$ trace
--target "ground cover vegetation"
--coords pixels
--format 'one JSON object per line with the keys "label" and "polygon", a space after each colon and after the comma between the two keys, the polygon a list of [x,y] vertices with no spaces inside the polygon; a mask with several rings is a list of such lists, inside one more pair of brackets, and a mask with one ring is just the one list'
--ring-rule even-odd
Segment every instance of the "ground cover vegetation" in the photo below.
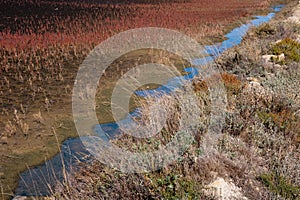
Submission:
{"label": "ground cover vegetation", "polygon": [[[249,17],[254,13],[269,7],[272,1],[247,0],[213,1],[129,1],[121,3],[115,0],[110,4],[94,1],[25,1],[5,0],[0,2],[0,73],[1,77],[0,82],[0,180],[1,198],[13,197],[13,191],[20,172],[31,166],[36,165],[51,157],[59,151],[58,145],[67,138],[77,136],[72,120],[71,101],[72,86],[79,66],[92,48],[105,39],[119,32],[132,28],[155,26],[179,30],[199,40],[222,38],[228,25],[239,19]],[[264,34],[253,33],[247,37],[259,37],[254,44],[249,44],[251,39],[246,40],[240,49],[231,50],[219,63],[226,72],[221,75],[228,90],[228,98],[231,106],[237,105],[242,106],[231,110],[240,115],[229,114],[229,123],[225,138],[237,142],[240,137],[246,141],[244,147],[248,150],[248,144],[262,145],[259,155],[269,158],[266,172],[259,174],[255,174],[254,185],[264,184],[271,190],[263,189],[261,193],[255,193],[254,186],[248,185],[247,195],[280,195],[290,197],[297,196],[297,174],[295,170],[291,170],[287,173],[280,171],[280,175],[276,176],[276,170],[283,170],[298,154],[294,151],[286,158],[284,152],[272,150],[271,153],[280,153],[285,162],[274,168],[276,161],[269,161],[273,157],[265,152],[266,148],[279,148],[276,142],[283,142],[286,148],[295,148],[300,134],[296,132],[299,122],[293,106],[289,106],[284,97],[293,100],[294,105],[299,105],[297,97],[290,98],[294,93],[292,85],[298,86],[292,80],[299,80],[297,69],[299,45],[296,41],[294,33],[298,30],[296,25],[270,24]],[[234,155],[235,146],[225,146],[222,150],[227,154],[231,153],[233,161],[221,154],[206,160],[195,160],[194,157],[200,152],[194,147],[180,162],[158,172],[130,177],[103,167],[103,172],[93,172],[104,176],[98,184],[93,181],[82,185],[95,188],[96,194],[86,194],[98,197],[102,195],[118,195],[122,191],[129,190],[128,198],[134,195],[165,198],[186,196],[192,198],[208,197],[199,190],[214,177],[208,171],[214,171],[223,175],[233,173],[232,178],[237,181],[247,180],[245,173],[240,179],[235,173],[246,169],[246,163],[236,164],[239,154]],[[275,73],[273,69],[268,69],[267,73],[276,74],[273,78],[264,80],[266,85],[282,97],[272,103],[256,102],[250,110],[239,110],[246,103],[238,100],[246,83],[245,76],[267,76],[259,61],[260,52],[250,51],[256,55],[247,55],[247,48],[261,49],[263,53],[285,54],[287,58],[286,63],[278,63],[282,66],[289,65],[288,69]],[[110,68],[112,75],[108,71],[106,79],[111,80],[114,75],[130,69],[132,60],[137,59],[142,63],[150,60],[154,57],[164,63],[167,56],[167,63],[174,63],[180,71],[189,64],[174,55],[161,53],[149,50],[143,50],[139,52],[134,52],[120,59],[122,64],[114,63]],[[99,104],[107,105],[107,95],[111,94],[111,84],[102,84],[104,88],[99,87]],[[195,80],[194,85],[200,99],[205,100],[206,91],[204,82]],[[110,112],[110,107],[97,111],[100,122],[107,122],[112,120],[110,116],[101,119],[101,112]],[[65,185],[69,192],[55,195],[72,198],[68,195],[84,195],[84,193],[75,194],[71,187]],[[124,177],[124,184],[111,177],[110,172]],[[138,180],[150,185],[149,190],[137,184]],[[269,46],[276,39],[284,39],[277,44]],[[256,136],[251,130],[262,130]],[[261,139],[253,139],[248,135],[254,135]],[[283,177],[277,183],[274,177]],[[127,189],[125,184],[135,189]],[[119,70],[115,70],[116,66],[121,66]],[[94,169],[95,165],[85,170]],[[100,184],[104,189],[99,191]],[[137,194],[134,190],[141,190]],[[108,183],[102,186],[103,181]],[[289,187],[291,189],[279,189]]]}

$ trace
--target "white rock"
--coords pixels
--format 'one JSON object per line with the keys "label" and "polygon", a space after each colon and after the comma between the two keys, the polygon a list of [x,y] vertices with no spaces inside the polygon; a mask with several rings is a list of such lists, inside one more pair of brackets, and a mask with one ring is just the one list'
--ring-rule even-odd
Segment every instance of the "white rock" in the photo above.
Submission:
{"label": "white rock", "polygon": [[236,199],[241,200],[247,200],[248,198],[243,195],[240,188],[234,185],[234,184],[230,182],[226,182],[223,178],[217,178],[216,180],[205,187],[207,189],[204,191],[207,195],[211,195],[221,200],[232,200]]}
{"label": "white rock", "polygon": [[247,77],[246,80],[250,82],[258,82],[259,84],[259,80],[257,78],[253,77]]}
{"label": "white rock", "polygon": [[264,55],[262,56],[262,60],[266,63],[271,62],[273,60],[279,61],[283,61],[285,59],[285,55],[283,53],[277,56],[275,55]]}
{"label": "white rock", "polygon": [[272,58],[276,57],[273,55],[263,55],[262,58],[262,60],[266,63],[270,62]]}
{"label": "white rock", "polygon": [[282,61],[286,58],[285,57],[284,53],[281,54],[277,56],[278,61]]}

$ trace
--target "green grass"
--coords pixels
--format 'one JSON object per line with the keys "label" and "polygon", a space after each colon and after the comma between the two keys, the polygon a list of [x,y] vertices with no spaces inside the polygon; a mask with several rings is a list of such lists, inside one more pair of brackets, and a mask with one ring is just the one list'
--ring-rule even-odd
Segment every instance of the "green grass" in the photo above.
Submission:
{"label": "green grass", "polygon": [[202,194],[201,192],[201,188],[203,188],[200,183],[193,180],[189,180],[181,175],[177,173],[172,173],[165,175],[161,176],[151,177],[152,183],[154,188],[161,194],[163,199],[168,199],[172,200],[179,199],[198,199],[200,198]]}
{"label": "green grass", "polygon": [[280,195],[281,196],[286,199],[296,199],[300,198],[300,186],[296,186],[290,183],[288,180],[281,176],[275,173],[272,173],[268,174],[263,174],[258,177],[258,181],[259,180],[269,189],[276,194]]}

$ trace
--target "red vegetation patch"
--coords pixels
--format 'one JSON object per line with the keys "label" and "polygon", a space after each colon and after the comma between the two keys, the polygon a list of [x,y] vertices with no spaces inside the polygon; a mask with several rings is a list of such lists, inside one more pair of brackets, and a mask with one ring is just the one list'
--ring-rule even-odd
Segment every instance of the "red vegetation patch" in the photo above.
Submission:
{"label": "red vegetation patch", "polygon": [[45,47],[50,45],[65,44],[98,44],[103,40],[115,34],[128,29],[151,26],[169,28],[182,31],[198,39],[205,36],[220,35],[223,33],[224,26],[242,17],[249,16],[254,11],[265,8],[269,5],[269,1],[248,0],[244,1],[236,0],[212,0],[166,1],[141,1],[118,4],[119,3],[112,4],[90,3],[79,1],[66,1],[62,2],[42,1],[27,1],[5,0],[0,3],[0,19],[2,23],[0,27],[1,35],[0,45],[5,48]]}
{"label": "red vegetation patch", "polygon": [[233,74],[226,73],[222,73],[221,76],[224,83],[224,85],[229,93],[232,94],[236,94],[241,90],[243,83],[241,80],[239,80],[237,76]]}
{"label": "red vegetation patch", "polygon": [[236,75],[227,73],[220,73],[222,74],[218,74],[212,75],[209,79],[198,81],[194,81],[193,83],[194,89],[196,92],[199,91],[208,91],[207,81],[208,82],[209,82],[211,86],[215,86],[213,85],[219,83],[223,84],[227,91],[229,95],[236,94],[242,89],[243,83],[241,80],[240,81]]}

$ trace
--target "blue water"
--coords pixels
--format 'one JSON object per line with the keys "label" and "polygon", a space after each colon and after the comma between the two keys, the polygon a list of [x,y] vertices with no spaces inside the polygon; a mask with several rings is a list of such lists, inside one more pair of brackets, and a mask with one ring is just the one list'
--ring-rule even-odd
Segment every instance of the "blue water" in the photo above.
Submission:
{"label": "blue water", "polygon": [[[15,195],[28,196],[42,196],[49,195],[53,186],[57,180],[63,180],[63,166],[67,171],[71,171],[71,166],[75,166],[78,161],[83,162],[87,162],[90,160],[88,156],[89,154],[82,144],[80,138],[72,138],[63,142],[61,149],[61,153],[55,156],[41,165],[35,167],[20,174],[20,178],[17,189],[15,191]],[[205,46],[204,53],[206,53],[210,56],[203,58],[193,60],[193,65],[204,65],[210,63],[224,51],[241,43],[243,37],[252,26],[257,26],[268,21],[274,17],[275,13],[280,11],[285,6],[283,5],[273,6],[273,11],[265,16],[256,16],[248,23],[234,29],[225,36],[227,39],[221,43]],[[184,82],[192,79],[199,74],[198,69],[191,67],[185,69],[186,75],[172,78],[164,85],[152,90],[144,90],[136,91],[135,94],[142,97],[148,96],[157,97],[164,94],[168,94],[183,86]],[[104,124],[95,125],[94,130],[104,140],[108,140],[122,133],[117,123],[108,123]],[[124,119],[119,122],[123,124],[134,123],[133,117],[140,115],[140,109],[136,109],[127,115]],[[100,134],[99,128],[101,127],[106,133],[106,135]]]}

